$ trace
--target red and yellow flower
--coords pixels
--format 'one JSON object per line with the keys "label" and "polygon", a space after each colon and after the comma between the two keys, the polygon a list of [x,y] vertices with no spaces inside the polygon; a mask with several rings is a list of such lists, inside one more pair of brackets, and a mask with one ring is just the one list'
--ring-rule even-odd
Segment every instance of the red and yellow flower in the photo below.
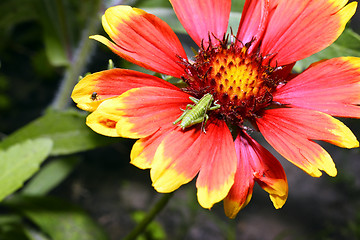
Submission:
{"label": "red and yellow flower", "polygon": [[[199,47],[197,55],[189,59],[176,35],[166,23],[157,17],[142,10],[126,6],[118,6],[107,9],[102,19],[103,27],[112,40],[97,35],[90,37],[103,43],[122,58],[150,70],[182,79],[186,87],[180,88],[154,76],[126,69],[113,69],[92,74],[84,78],[75,86],[72,97],[79,108],[92,112],[87,119],[87,125],[97,132],[107,136],[140,139],[134,144],[131,154],[131,163],[142,169],[149,169],[154,188],[160,192],[171,192],[198,176],[196,182],[198,201],[205,208],[210,208],[216,203],[224,199],[225,213],[232,218],[250,201],[255,181],[267,192],[276,209],[282,207],[287,198],[288,188],[286,176],[281,165],[274,156],[246,133],[247,128],[259,130],[267,141],[284,157],[312,176],[319,177],[323,171],[333,177],[338,173],[330,156],[315,140],[321,140],[346,148],[358,147],[359,143],[351,131],[341,122],[331,116],[360,118],[360,59],[351,57],[336,58],[315,63],[298,76],[290,72],[296,61],[303,59],[325,48],[335,41],[343,31],[346,24],[355,12],[358,3],[342,0],[246,0],[237,35],[226,35],[232,0],[170,0],[176,14],[185,29]],[[189,97],[200,98],[209,92],[221,108],[205,112],[209,117],[208,121],[183,129],[173,123],[189,104],[195,105]]]}

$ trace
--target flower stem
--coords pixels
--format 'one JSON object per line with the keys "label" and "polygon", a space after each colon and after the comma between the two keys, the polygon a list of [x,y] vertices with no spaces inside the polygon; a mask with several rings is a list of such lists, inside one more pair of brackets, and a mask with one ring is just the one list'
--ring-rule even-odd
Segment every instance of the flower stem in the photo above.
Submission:
{"label": "flower stem", "polygon": [[152,221],[157,215],[166,205],[167,203],[173,195],[173,193],[166,193],[168,194],[163,194],[163,195],[160,199],[153,207],[148,213],[142,221],[122,240],[133,240],[137,238],[146,228]]}

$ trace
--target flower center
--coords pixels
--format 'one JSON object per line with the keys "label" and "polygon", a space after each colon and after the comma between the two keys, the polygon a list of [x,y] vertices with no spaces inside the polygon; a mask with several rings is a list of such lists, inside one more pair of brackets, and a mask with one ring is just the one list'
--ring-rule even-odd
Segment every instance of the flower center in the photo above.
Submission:
{"label": "flower center", "polygon": [[273,68],[268,64],[264,65],[264,58],[257,53],[253,54],[248,54],[248,48],[251,43],[243,45],[237,42],[227,45],[225,39],[215,46],[210,45],[207,49],[200,49],[198,55],[196,55],[193,63],[186,62],[186,74],[182,79],[189,85],[184,91],[188,92],[196,97],[200,98],[207,93],[211,93],[215,99],[222,107],[213,113],[219,118],[221,118],[234,125],[241,126],[245,119],[251,120],[260,116],[263,109],[269,106],[272,101],[272,93],[280,81],[273,73],[278,69]]}

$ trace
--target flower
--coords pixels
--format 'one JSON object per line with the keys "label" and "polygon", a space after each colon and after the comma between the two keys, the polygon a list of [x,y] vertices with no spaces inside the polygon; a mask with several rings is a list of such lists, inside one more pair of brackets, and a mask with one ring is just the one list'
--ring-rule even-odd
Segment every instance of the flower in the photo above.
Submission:
{"label": "flower", "polygon": [[144,68],[181,79],[187,86],[181,89],[170,83],[154,76],[126,69],[113,69],[88,75],[75,86],[72,97],[79,108],[92,112],[87,119],[87,125],[97,132],[107,136],[133,138],[138,139],[131,152],[131,163],[142,169],[149,169],[154,188],[160,192],[172,192],[198,175],[196,182],[198,201],[203,208],[210,208],[216,203],[224,199],[225,214],[232,219],[250,201],[255,181],[267,192],[276,209],[282,207],[288,196],[287,180],[282,166],[272,154],[253,139],[246,131],[250,128],[259,130],[271,146],[285,158],[312,176],[319,177],[324,170],[329,176],[335,176],[337,171],[330,155],[315,140],[321,140],[346,148],[358,147],[359,143],[351,131],[341,122],[331,116],[360,118],[360,59],[351,57],[336,58],[315,63],[298,76],[290,72],[296,61],[303,59],[325,48],[335,41],[343,31],[346,24],[355,12],[358,3],[339,0],[246,0],[237,35],[226,35],[231,4],[231,0],[170,0],[176,14],[185,29],[199,47],[196,57],[189,59],[176,35],[166,23],[155,16],[139,9],[128,6],[116,6],[108,9],[102,19],[103,27],[112,40],[97,35],[90,38],[100,41],[121,57]]}

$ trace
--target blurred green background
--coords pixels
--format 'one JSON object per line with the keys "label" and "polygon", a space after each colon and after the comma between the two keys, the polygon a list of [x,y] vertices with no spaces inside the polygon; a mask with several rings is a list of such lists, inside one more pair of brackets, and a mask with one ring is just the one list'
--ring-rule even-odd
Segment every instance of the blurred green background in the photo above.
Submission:
{"label": "blurred green background", "polygon": [[[161,196],[152,188],[148,171],[141,170],[129,164],[129,156],[133,140],[125,139],[112,139],[100,136],[91,131],[85,124],[86,113],[79,111],[70,99],[71,90],[81,76],[106,69],[111,58],[116,67],[128,68],[148,72],[121,59],[101,44],[89,39],[88,35],[97,34],[106,35],[101,28],[101,14],[111,5],[124,4],[140,7],[161,17],[174,29],[188,51],[194,45],[177,20],[167,0],[145,0],[131,1],[111,0],[0,0],[0,123],[0,205],[0,240],[42,240],[49,239],[60,240],[121,239],[128,234],[135,225]],[[243,239],[247,240],[314,239],[360,239],[360,149],[341,149],[328,144],[323,144],[332,156],[338,168],[338,175],[335,179],[325,175],[320,178],[310,177],[272,151],[284,166],[289,182],[289,197],[283,209],[275,210],[267,194],[256,185],[251,203],[234,220],[230,220],[224,215],[221,202],[210,211],[203,209],[197,204],[195,182],[180,187],[167,206],[139,239]],[[359,10],[343,34],[332,46],[296,64],[295,70],[300,72],[311,63],[321,59],[342,56],[360,56],[360,15]],[[237,29],[244,1],[233,0],[230,27]],[[356,136],[360,138],[360,120],[345,119],[345,123],[352,129]],[[260,136],[256,136],[259,142],[271,149]]]}

